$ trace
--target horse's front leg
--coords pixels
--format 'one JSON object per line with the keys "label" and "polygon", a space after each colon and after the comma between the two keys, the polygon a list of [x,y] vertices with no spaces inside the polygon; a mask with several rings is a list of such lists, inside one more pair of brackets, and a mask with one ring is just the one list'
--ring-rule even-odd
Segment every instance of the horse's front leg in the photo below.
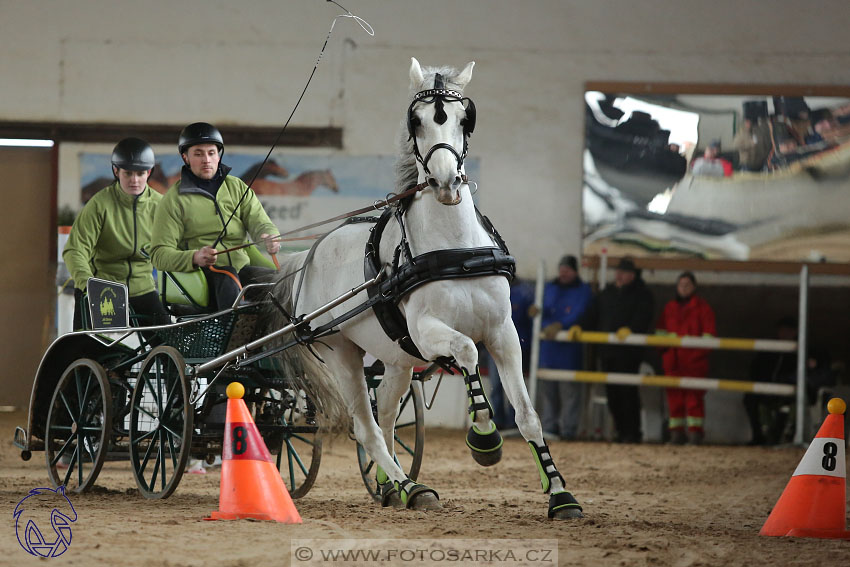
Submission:
{"label": "horse's front leg", "polygon": [[416,326],[417,333],[414,340],[425,357],[432,360],[440,356],[453,357],[463,373],[468,399],[468,410],[472,424],[467,433],[466,442],[475,461],[483,466],[491,466],[501,461],[503,440],[493,420],[493,409],[484,391],[479,372],[478,352],[474,342],[468,337],[450,327],[435,317],[424,316],[418,318]]}
{"label": "horse's front leg", "polygon": [[550,494],[549,508],[548,517],[561,519],[582,517],[582,509],[571,493],[566,490],[563,476],[558,472],[550,451],[543,438],[540,421],[531,401],[523,378],[521,352],[518,336],[513,324],[510,319],[489,335],[485,343],[497,367],[506,396],[516,411],[516,422],[520,432],[529,445],[539,472],[543,491]]}

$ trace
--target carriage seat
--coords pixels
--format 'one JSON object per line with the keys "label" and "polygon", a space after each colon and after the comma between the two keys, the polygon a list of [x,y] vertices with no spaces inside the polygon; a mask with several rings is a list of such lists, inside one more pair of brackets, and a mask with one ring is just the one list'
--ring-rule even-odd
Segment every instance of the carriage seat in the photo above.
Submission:
{"label": "carriage seat", "polygon": [[[169,312],[178,317],[213,313],[215,309],[211,302],[210,294],[205,275],[201,268],[190,272],[175,272],[157,271],[157,285],[162,303]],[[252,266],[274,268],[274,264],[254,246],[246,247]]]}

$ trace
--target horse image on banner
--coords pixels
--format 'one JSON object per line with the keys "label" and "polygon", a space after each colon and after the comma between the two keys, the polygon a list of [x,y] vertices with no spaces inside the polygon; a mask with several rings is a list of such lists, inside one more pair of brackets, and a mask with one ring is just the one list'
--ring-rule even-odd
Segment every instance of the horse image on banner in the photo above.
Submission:
{"label": "horse image on banner", "polygon": [[[466,440],[475,461],[487,467],[500,461],[502,442],[479,376],[476,343],[482,340],[496,362],[508,399],[516,409],[516,424],[529,446],[545,493],[549,493],[549,518],[581,518],[581,508],[567,488],[543,439],[540,421],[532,406],[522,375],[520,345],[510,314],[509,281],[515,264],[493,226],[475,207],[464,165],[470,136],[475,128],[475,105],[463,92],[472,77],[473,61],[460,71],[447,67],[423,67],[413,58],[410,69],[410,104],[404,117],[396,173],[396,194],[415,187],[419,191],[385,211],[378,223],[348,222],[328,234],[310,250],[283,257],[275,294],[283,309],[269,308],[281,317],[278,328],[289,322],[284,313],[308,313],[364,283],[364,249],[366,253],[366,274],[377,272],[385,277],[378,290],[367,290],[372,301],[380,294],[385,300],[349,318],[342,316],[368,300],[364,291],[312,321],[319,327],[342,317],[336,325],[340,332],[313,343],[318,359],[301,346],[285,352],[303,364],[305,386],[330,424],[344,424],[351,416],[355,436],[378,466],[376,475],[384,504],[423,510],[441,508],[436,490],[410,480],[391,454],[398,403],[411,384],[413,367],[432,360],[457,370],[466,382],[471,423]],[[384,362],[386,370],[377,393],[377,423],[372,413],[363,370],[364,351]]]}

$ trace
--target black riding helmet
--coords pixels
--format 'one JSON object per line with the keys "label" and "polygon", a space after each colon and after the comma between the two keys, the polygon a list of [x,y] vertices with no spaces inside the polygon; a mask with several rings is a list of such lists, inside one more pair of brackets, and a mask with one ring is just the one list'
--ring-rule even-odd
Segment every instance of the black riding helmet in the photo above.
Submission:
{"label": "black riding helmet", "polygon": [[220,153],[223,153],[224,146],[222,136],[218,129],[209,123],[202,122],[198,122],[186,126],[180,133],[178,144],[178,150],[181,155],[185,153],[187,149],[194,145],[212,143],[218,147]]}
{"label": "black riding helmet", "polygon": [[133,137],[129,137],[122,140],[114,147],[111,159],[112,165],[121,169],[132,171],[144,171],[151,170],[155,164],[155,155],[151,146],[145,141],[141,139]]}

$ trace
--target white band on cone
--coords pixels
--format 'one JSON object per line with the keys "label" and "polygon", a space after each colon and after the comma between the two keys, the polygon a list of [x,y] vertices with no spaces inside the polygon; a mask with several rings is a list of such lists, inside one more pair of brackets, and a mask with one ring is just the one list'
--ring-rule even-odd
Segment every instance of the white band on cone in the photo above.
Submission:
{"label": "white band on cone", "polygon": [[846,478],[845,465],[845,440],[836,438],[814,438],[794,473],[793,476],[804,475],[830,476],[842,478]]}

